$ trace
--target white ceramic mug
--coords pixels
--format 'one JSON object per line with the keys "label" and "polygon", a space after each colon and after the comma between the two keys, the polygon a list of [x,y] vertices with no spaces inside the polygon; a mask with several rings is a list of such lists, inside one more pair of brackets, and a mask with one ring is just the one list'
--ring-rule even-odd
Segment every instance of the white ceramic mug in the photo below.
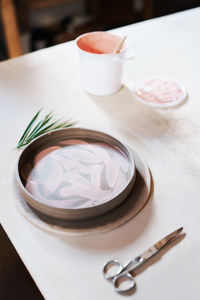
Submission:
{"label": "white ceramic mug", "polygon": [[[126,60],[132,59],[134,56],[133,52],[128,51],[128,43],[126,40],[120,53],[99,51],[94,50],[92,44],[93,40],[101,43],[101,38],[104,39],[105,44],[104,45],[109,48],[109,43],[114,39],[116,44],[120,42],[122,38],[116,35],[106,32],[97,31],[84,34],[80,36],[76,39],[76,44],[79,50],[80,56],[80,65],[81,81],[83,89],[90,94],[102,96],[107,95],[114,93],[120,89],[122,82],[122,78],[124,62]],[[86,43],[89,41],[89,44]],[[97,47],[98,50],[98,44]]]}

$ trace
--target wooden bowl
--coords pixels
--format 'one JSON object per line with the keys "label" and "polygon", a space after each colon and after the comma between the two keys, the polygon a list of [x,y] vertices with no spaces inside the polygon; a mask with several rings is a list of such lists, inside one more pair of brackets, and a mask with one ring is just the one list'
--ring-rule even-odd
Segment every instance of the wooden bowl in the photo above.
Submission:
{"label": "wooden bowl", "polygon": [[53,131],[43,135],[33,141],[24,149],[19,158],[17,166],[17,183],[21,193],[28,204],[36,210],[48,216],[64,220],[76,221],[91,218],[102,215],[112,210],[124,201],[133,187],[135,180],[136,174],[134,158],[129,148],[117,139],[103,132],[81,128],[68,128]]}

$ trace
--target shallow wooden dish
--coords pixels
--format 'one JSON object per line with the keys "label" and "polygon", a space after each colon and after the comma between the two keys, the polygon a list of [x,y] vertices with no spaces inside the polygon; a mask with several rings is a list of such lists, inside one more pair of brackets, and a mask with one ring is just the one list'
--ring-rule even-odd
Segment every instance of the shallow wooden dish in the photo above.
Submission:
{"label": "shallow wooden dish", "polygon": [[[24,149],[19,158],[17,166],[17,182],[20,192],[27,203],[33,208],[39,212],[51,217],[57,218],[57,219],[74,221],[87,219],[102,215],[110,211],[122,203],[129,194],[135,182],[136,172],[134,159],[132,154],[128,147],[115,138],[105,133],[93,130],[80,128],[66,128],[68,129],[55,130],[36,139]],[[101,199],[91,199],[91,206],[90,204],[74,207],[65,206],[66,201],[64,198],[55,200],[51,200],[38,197],[27,189],[28,185],[27,186],[28,179],[34,167],[34,162],[40,153],[45,150],[56,145],[60,145],[61,151],[65,148],[62,143],[71,141],[80,140],[87,144],[88,143],[90,147],[94,147],[100,144],[117,151],[126,159],[129,167],[128,172],[127,179],[123,187],[120,186],[121,188],[118,193],[113,196],[107,197],[102,203]],[[24,169],[27,169],[27,165],[31,166],[27,174],[24,177]],[[105,185],[103,190],[106,190]]]}

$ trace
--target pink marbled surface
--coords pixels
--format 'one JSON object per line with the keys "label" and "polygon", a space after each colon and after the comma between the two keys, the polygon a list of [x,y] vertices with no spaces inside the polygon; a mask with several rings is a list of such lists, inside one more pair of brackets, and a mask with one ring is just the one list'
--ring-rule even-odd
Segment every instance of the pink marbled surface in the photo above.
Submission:
{"label": "pink marbled surface", "polygon": [[104,203],[117,196],[127,185],[130,180],[132,174],[132,170],[127,157],[118,147],[111,146],[105,143],[91,142],[80,140],[69,139],[61,142],[57,145],[46,148],[36,155],[33,162],[33,168],[29,165],[25,165],[22,171],[23,176],[26,181],[26,188],[38,201],[52,206],[64,208],[83,208],[95,206]]}

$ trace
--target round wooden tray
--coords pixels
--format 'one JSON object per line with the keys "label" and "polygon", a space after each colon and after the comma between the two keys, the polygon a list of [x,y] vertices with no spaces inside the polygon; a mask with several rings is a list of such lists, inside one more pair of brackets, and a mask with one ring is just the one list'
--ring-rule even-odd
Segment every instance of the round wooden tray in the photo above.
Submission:
{"label": "round wooden tray", "polygon": [[149,198],[151,191],[152,180],[150,172],[148,167],[146,163],[142,158],[135,150],[131,149],[133,155],[135,160],[136,170],[136,178],[134,186],[131,192],[125,201],[117,207],[111,211],[101,216],[82,221],[72,222],[61,220],[56,219],[48,217],[39,213],[33,209],[25,202],[18,189],[16,187],[17,201],[17,206],[20,212],[33,224],[41,229],[51,233],[65,235],[86,235],[95,234],[112,230],[122,225],[127,222],[141,211],[145,205]]}

